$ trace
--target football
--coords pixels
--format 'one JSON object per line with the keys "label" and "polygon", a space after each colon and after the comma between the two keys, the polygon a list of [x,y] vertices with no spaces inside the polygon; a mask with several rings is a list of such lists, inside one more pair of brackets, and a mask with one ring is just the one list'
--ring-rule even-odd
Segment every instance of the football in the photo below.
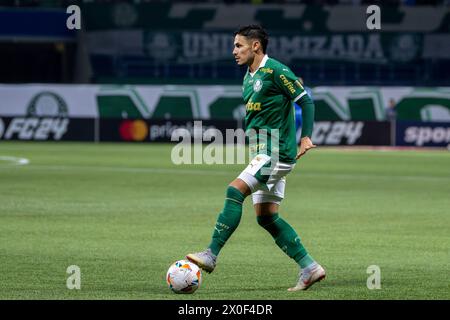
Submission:
{"label": "football", "polygon": [[201,269],[195,264],[189,261],[185,260],[180,260],[173,263],[169,268],[167,272],[166,278],[168,286],[172,291],[176,293],[187,294],[191,294],[195,292],[199,287],[201,285],[202,277]]}

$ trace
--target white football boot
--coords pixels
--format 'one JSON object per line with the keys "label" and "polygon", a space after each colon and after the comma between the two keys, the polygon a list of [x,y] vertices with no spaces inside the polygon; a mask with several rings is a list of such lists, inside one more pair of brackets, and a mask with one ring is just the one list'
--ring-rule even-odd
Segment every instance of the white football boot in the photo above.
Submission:
{"label": "white football boot", "polygon": [[316,282],[318,282],[322,280],[326,277],[326,273],[323,267],[318,264],[315,265],[309,272],[305,272],[305,270],[301,271],[299,275],[299,279],[295,287],[290,288],[287,290],[291,292],[301,290],[306,290]]}
{"label": "white football boot", "polygon": [[187,255],[186,254],[186,259],[196,264],[201,268],[207,272],[210,273],[215,269],[217,256],[214,255],[209,248],[206,250],[201,252],[195,253],[191,253]]}

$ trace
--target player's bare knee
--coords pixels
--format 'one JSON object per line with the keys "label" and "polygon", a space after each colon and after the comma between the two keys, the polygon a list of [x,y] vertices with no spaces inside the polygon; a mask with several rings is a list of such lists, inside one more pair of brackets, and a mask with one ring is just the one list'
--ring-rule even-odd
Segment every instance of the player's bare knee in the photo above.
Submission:
{"label": "player's bare knee", "polygon": [[254,206],[255,212],[257,216],[270,216],[278,212],[279,206],[278,204],[274,203],[255,203]]}
{"label": "player's bare knee", "polygon": [[249,186],[242,180],[238,178],[229,183],[231,184],[228,185],[237,189],[245,196],[247,196],[251,194],[251,190]]}

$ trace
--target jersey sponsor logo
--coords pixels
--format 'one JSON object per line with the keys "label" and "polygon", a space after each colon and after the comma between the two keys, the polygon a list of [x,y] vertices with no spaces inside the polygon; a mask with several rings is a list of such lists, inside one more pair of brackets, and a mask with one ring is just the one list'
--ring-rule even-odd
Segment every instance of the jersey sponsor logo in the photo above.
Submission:
{"label": "jersey sponsor logo", "polygon": [[69,118],[34,118],[36,117],[28,118],[18,117],[12,119],[6,128],[0,118],[0,138],[2,138],[2,134],[4,130],[3,139],[8,140],[16,138],[20,140],[47,140],[51,139],[56,140],[60,140],[67,131],[69,123]]}
{"label": "jersey sponsor logo", "polygon": [[264,82],[260,79],[258,79],[254,82],[253,87],[254,92],[258,92],[262,89],[263,83]]}
{"label": "jersey sponsor logo", "polygon": [[280,75],[280,78],[283,82],[284,86],[286,86],[291,93],[295,93],[295,89],[292,82],[287,79],[285,75]]}
{"label": "jersey sponsor logo", "polygon": [[261,68],[260,71],[264,73],[268,73],[271,74],[273,73],[273,69],[269,68]]}
{"label": "jersey sponsor logo", "polygon": [[246,105],[246,110],[249,111],[261,111],[261,103],[259,102],[254,102],[256,103],[249,101]]}

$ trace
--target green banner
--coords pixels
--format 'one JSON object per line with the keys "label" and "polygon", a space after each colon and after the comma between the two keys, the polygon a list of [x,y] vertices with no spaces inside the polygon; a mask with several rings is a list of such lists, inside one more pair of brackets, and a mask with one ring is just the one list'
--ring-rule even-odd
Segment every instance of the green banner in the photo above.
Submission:
{"label": "green banner", "polygon": [[[383,121],[387,119],[387,110],[391,107],[395,108],[398,120],[439,121],[450,121],[450,88],[436,88],[432,89],[403,87],[388,88],[368,87],[317,87],[312,90],[313,98],[316,106],[315,121],[337,121],[341,120],[364,121]],[[130,86],[104,90],[97,98],[99,117],[104,118],[142,118],[165,119],[212,119],[235,120],[242,119],[245,113],[240,87],[230,86],[217,86],[213,87],[205,86],[179,86],[167,88],[161,87],[157,94],[153,93],[151,102],[140,94],[144,90],[136,90]]]}
{"label": "green banner", "polygon": [[[28,84],[26,85],[0,85],[0,116],[11,116],[90,118],[140,119],[168,119],[241,120],[246,116],[241,86],[213,85],[59,85]],[[419,88],[411,87],[313,87],[312,94],[316,108],[315,121],[383,121],[387,119],[385,111],[394,106],[399,120],[450,122],[450,87]]]}

